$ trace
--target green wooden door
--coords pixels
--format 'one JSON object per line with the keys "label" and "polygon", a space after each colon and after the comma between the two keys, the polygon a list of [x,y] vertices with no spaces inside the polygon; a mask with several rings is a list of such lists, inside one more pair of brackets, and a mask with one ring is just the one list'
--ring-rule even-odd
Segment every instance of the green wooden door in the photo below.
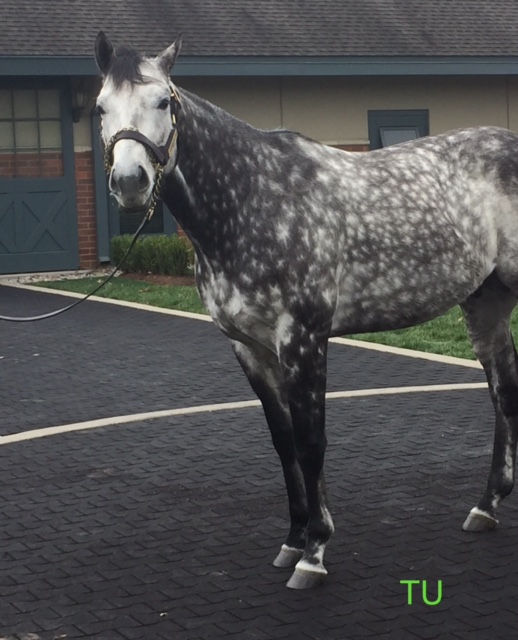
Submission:
{"label": "green wooden door", "polygon": [[0,87],[0,273],[34,272],[78,268],[79,262],[77,228],[77,214],[71,114],[66,86],[48,85],[37,82]]}

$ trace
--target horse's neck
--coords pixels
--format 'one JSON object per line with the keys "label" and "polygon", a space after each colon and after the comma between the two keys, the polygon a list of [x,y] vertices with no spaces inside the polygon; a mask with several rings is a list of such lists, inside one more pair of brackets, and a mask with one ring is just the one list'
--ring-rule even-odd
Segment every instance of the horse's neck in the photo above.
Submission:
{"label": "horse's neck", "polygon": [[202,248],[205,253],[210,253],[219,242],[228,244],[238,225],[242,203],[251,191],[251,173],[250,166],[253,160],[254,142],[265,135],[207,102],[182,91],[182,108],[178,124],[179,154],[178,164],[174,174],[167,177],[164,188],[164,199],[168,207],[194,243]]}

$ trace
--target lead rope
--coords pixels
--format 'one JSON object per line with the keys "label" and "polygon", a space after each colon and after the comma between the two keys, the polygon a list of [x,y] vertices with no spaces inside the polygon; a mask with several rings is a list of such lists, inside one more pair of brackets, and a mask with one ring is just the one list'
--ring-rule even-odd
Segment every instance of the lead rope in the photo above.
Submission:
{"label": "lead rope", "polygon": [[150,205],[143,219],[134,235],[128,248],[121,260],[111,273],[94,289],[82,298],[64,307],[45,314],[26,317],[17,317],[0,315],[0,320],[11,322],[33,322],[50,318],[61,314],[75,307],[85,301],[96,293],[112,279],[125,262],[127,258],[134,246],[142,231],[153,215],[158,200],[164,173],[164,166],[156,165],[156,175],[155,184],[152,195]]}
{"label": "lead rope", "polygon": [[0,315],[0,320],[19,323],[22,322],[33,322],[54,317],[71,309],[85,301],[96,293],[112,279],[123,264],[134,246],[141,232],[151,217],[146,214],[146,215],[134,235],[126,252],[115,269],[97,287],[83,297],[64,307],[45,314],[26,317],[16,317]]}
{"label": "lead rope", "polygon": [[[142,231],[153,215],[159,198],[166,164],[171,156],[178,142],[177,111],[181,105],[179,96],[175,88],[170,85],[171,98],[174,102],[174,109],[171,114],[172,126],[172,131],[164,151],[166,155],[161,162],[155,159],[149,149],[149,144],[144,143],[147,147],[151,162],[155,170],[155,183],[148,209],[140,225],[134,235],[126,252],[114,270],[97,287],[80,299],[64,307],[45,314],[26,317],[17,317],[0,315],[0,320],[11,322],[33,322],[54,317],[71,309],[85,301],[96,293],[112,279],[125,262]],[[119,132],[108,141],[104,151],[104,165],[109,176],[111,168],[113,148],[118,138]],[[123,129],[122,131],[135,131],[132,129]],[[175,167],[178,160],[178,151],[177,153]],[[102,120],[101,122],[101,140],[102,138]]]}

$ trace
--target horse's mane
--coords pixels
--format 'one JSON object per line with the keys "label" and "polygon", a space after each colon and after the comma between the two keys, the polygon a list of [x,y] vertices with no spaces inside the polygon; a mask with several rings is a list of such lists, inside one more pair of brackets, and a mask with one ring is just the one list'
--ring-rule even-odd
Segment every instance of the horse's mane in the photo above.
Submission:
{"label": "horse's mane", "polygon": [[260,129],[237,117],[204,98],[196,94],[182,88],[181,95],[186,96],[195,106],[211,113],[220,120],[224,118],[249,132],[256,132],[261,135],[265,134],[273,138],[280,137],[288,140],[303,139],[315,144],[321,144],[313,139],[302,134],[296,131],[284,128],[269,129]]}
{"label": "horse's mane", "polygon": [[109,67],[108,72],[109,77],[113,82],[116,88],[121,87],[124,82],[137,83],[145,82],[140,70],[140,66],[144,59],[142,55],[133,48],[126,46],[121,46],[116,50]]}

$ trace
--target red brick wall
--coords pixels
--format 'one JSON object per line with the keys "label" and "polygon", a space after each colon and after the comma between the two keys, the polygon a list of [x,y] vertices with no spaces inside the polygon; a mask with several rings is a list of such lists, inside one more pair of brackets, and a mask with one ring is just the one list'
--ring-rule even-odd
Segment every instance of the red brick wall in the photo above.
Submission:
{"label": "red brick wall", "polygon": [[[95,189],[93,159],[93,155],[91,151],[75,153],[78,226],[79,256],[81,268],[93,268],[98,266],[96,214],[95,207]],[[0,177],[58,177],[63,175],[63,161],[62,154],[58,153],[30,154],[19,154],[15,157],[9,154],[0,154]],[[336,147],[347,151],[368,151],[369,147],[365,144],[350,144],[348,145],[336,145]],[[178,227],[179,236],[186,236],[182,228]]]}
{"label": "red brick wall", "polygon": [[63,164],[63,157],[61,152],[52,152],[32,153],[19,153],[15,155],[10,153],[0,154],[0,177],[11,178],[17,177],[24,178],[36,178],[40,177],[47,178],[59,177],[63,176],[64,171]]}
{"label": "red brick wall", "polygon": [[97,239],[96,214],[95,207],[95,187],[94,178],[93,155],[92,151],[75,153],[76,177],[78,223],[78,234],[79,248],[80,268],[92,268],[98,266]]}
{"label": "red brick wall", "polygon": [[[75,153],[77,201],[80,268],[90,268],[98,266],[96,226],[93,158],[92,151]],[[0,177],[15,178],[45,178],[60,177],[64,175],[63,158],[62,152],[44,152],[40,154],[36,153],[0,154]]]}
{"label": "red brick wall", "polygon": [[348,144],[344,145],[333,145],[334,147],[345,151],[362,152],[369,151],[369,145],[367,144]]}

